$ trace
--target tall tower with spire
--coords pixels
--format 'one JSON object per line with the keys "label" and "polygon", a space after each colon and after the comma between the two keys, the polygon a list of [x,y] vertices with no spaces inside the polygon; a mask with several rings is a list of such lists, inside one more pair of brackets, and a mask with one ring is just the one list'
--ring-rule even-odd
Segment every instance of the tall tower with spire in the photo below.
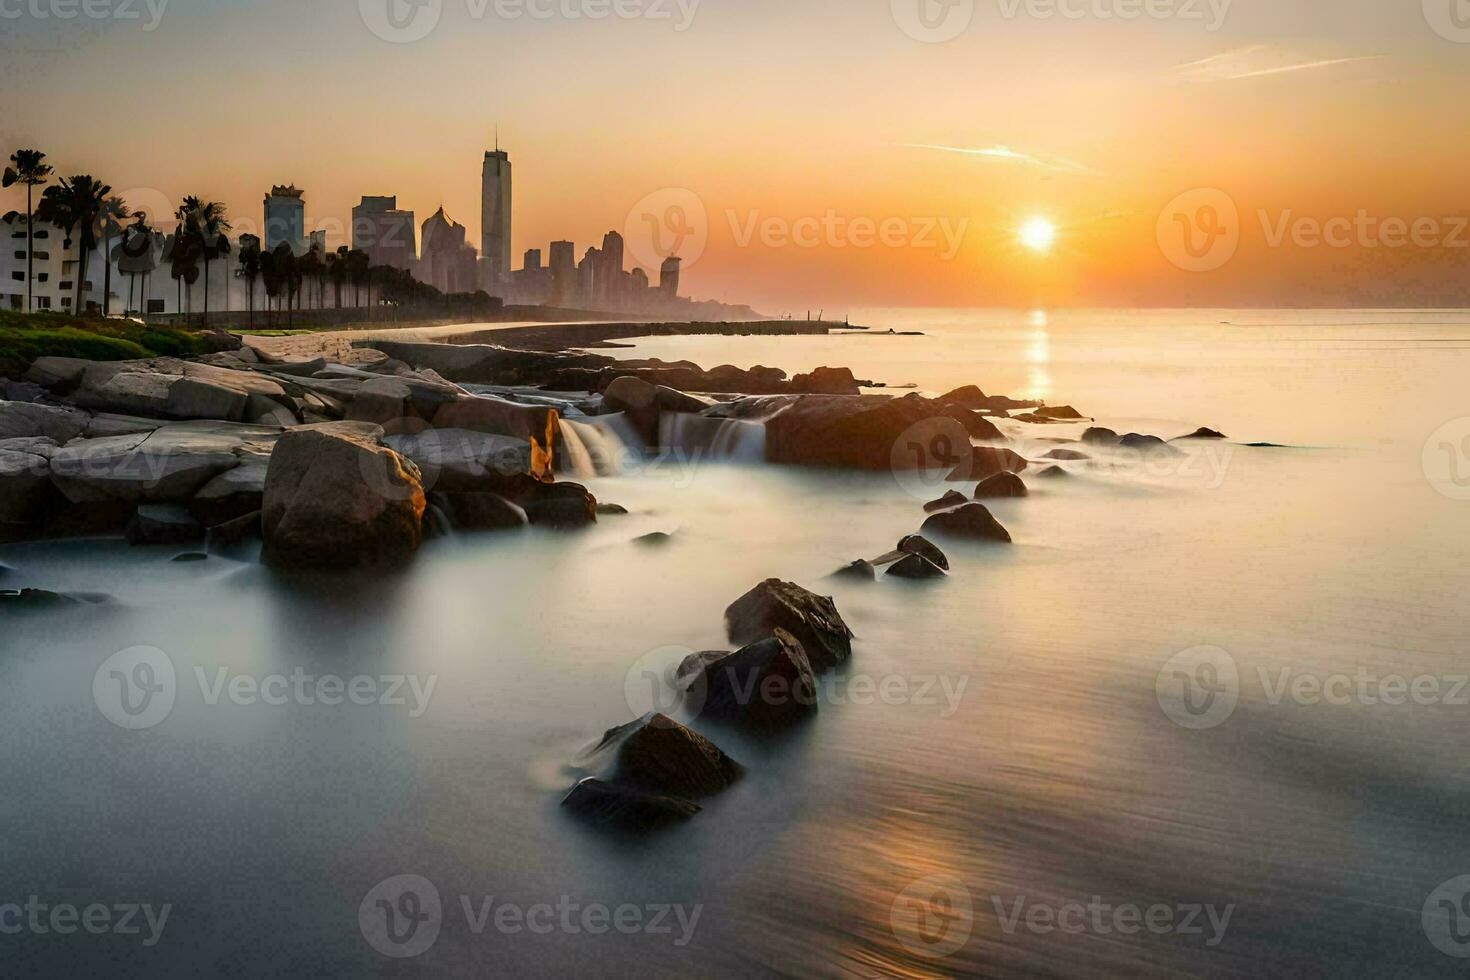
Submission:
{"label": "tall tower with spire", "polygon": [[483,285],[493,290],[509,282],[511,266],[512,178],[509,154],[499,148],[497,133],[495,150],[485,152],[482,174],[482,225],[481,260]]}

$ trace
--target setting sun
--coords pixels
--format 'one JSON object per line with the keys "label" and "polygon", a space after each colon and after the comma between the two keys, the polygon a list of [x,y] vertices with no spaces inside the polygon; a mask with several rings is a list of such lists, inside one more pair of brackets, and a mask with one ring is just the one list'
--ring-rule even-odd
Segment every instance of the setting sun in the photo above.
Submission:
{"label": "setting sun", "polygon": [[1056,237],[1056,226],[1049,220],[1043,217],[1038,216],[1028,219],[1019,231],[1019,240],[1023,246],[1034,251],[1043,252],[1049,250],[1055,241]]}

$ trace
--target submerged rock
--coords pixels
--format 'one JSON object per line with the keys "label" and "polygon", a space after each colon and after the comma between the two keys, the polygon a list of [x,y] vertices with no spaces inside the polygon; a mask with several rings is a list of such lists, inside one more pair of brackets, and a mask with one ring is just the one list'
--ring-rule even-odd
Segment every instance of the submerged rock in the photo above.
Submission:
{"label": "submerged rock", "polygon": [[1085,453],[1073,450],[1059,449],[1055,449],[1040,457],[1045,460],[1066,461],[1082,461],[1091,459],[1091,457]]}
{"label": "submerged rock", "polygon": [[1091,427],[1082,434],[1081,441],[1085,444],[1103,446],[1113,446],[1118,444],[1120,440],[1119,434],[1111,429],[1103,427]]}
{"label": "submerged rock", "polygon": [[876,581],[876,571],[873,564],[866,560],[858,559],[832,573],[831,578],[838,578],[859,581]]}
{"label": "submerged rock", "polygon": [[200,542],[205,539],[206,529],[181,505],[145,504],[139,506],[126,531],[126,539],[130,545],[176,545]]}
{"label": "submerged rock", "polygon": [[1173,456],[1182,455],[1181,451],[1167,443],[1158,436],[1135,433],[1129,433],[1121,438],[1119,444],[1121,448],[1144,452],[1153,455],[1162,455]]}
{"label": "submerged rock", "polygon": [[978,501],[989,499],[1020,498],[1028,496],[1029,492],[1025,484],[1019,476],[1010,472],[1002,472],[989,477],[980,482],[974,494],[974,499]]}
{"label": "submerged rock", "polygon": [[962,507],[933,515],[925,521],[922,530],[926,533],[960,539],[1008,543],[1012,540],[1010,535],[983,504],[971,502]]}
{"label": "submerged rock", "polygon": [[851,655],[852,633],[840,616],[831,598],[817,595],[797,585],[772,578],[755,587],[727,608],[725,615],[727,634],[733,643],[747,645],[768,638],[777,629],[786,630],[799,642],[813,668],[821,673],[848,660]]}
{"label": "submerged rock", "polygon": [[614,503],[598,503],[596,510],[597,516],[624,516],[629,513],[627,509],[621,505]]}
{"label": "submerged rock", "polygon": [[967,498],[957,491],[949,490],[942,497],[925,504],[924,509],[927,514],[956,507],[962,505],[967,502]]}
{"label": "submerged rock", "polygon": [[915,579],[925,579],[943,577],[947,574],[945,570],[936,564],[923,554],[910,553],[888,567],[885,574],[896,578]]}
{"label": "submerged rock", "polygon": [[262,512],[256,511],[208,528],[206,536],[206,550],[214,553],[229,552],[246,543],[258,539],[262,536]]}
{"label": "submerged rock", "polygon": [[1179,437],[1179,439],[1222,440],[1228,438],[1224,434],[1216,430],[1205,427],[1201,427],[1194,432],[1187,435]]}
{"label": "submerged rock", "polygon": [[673,540],[673,535],[666,532],[652,532],[633,539],[632,543],[638,545],[648,547],[659,547],[669,545]]}
{"label": "submerged rock", "polygon": [[269,565],[298,568],[338,568],[389,565],[407,560],[420,546],[426,499],[415,464],[368,437],[341,431],[312,430],[288,432],[276,445],[268,471],[263,505],[264,557]]}
{"label": "submerged rock", "polygon": [[1072,474],[1064,468],[1053,465],[1041,471],[1036,475],[1038,479],[1054,480],[1071,478]]}
{"label": "submerged rock", "polygon": [[772,636],[729,654],[714,652],[690,655],[679,667],[676,675],[685,687],[688,703],[699,706],[699,714],[767,729],[784,727],[816,712],[818,704],[815,674],[802,646],[788,631],[776,629]]}
{"label": "submerged rock", "polygon": [[959,482],[980,481],[1001,472],[1018,473],[1024,471],[1029,464],[1025,459],[1011,449],[995,447],[970,447],[970,455],[956,466],[946,478],[948,482]]}
{"label": "submerged rock", "polygon": [[948,560],[943,551],[923,536],[918,534],[913,534],[905,537],[899,541],[896,547],[896,551],[905,555],[914,554],[922,556],[941,569],[947,571],[950,566]]}
{"label": "submerged rock", "polygon": [[689,819],[702,809],[697,803],[667,795],[648,793],[590,776],[576,784],[563,800],[561,805],[598,824],[636,831],[649,831]]}
{"label": "submerged rock", "polygon": [[597,522],[597,500],[586,487],[576,483],[566,482],[536,484],[529,492],[529,496],[521,502],[531,524],[565,530],[585,527]]}
{"label": "submerged rock", "polygon": [[683,797],[703,797],[719,793],[740,778],[744,769],[708,739],[660,713],[651,713],[635,721],[608,730],[590,754],[591,758],[607,760],[611,768],[605,773],[619,783],[647,791],[670,793]]}

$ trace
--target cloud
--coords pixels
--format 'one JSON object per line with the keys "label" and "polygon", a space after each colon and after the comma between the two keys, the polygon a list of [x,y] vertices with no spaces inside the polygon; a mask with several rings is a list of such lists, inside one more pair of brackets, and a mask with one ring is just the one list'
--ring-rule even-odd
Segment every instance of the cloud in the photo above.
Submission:
{"label": "cloud", "polygon": [[898,145],[903,148],[928,150],[962,155],[1018,164],[1055,173],[1100,176],[1097,172],[1082,164],[1065,158],[1022,152],[1003,145],[983,147],[962,147],[934,144],[905,143]]}
{"label": "cloud", "polygon": [[1172,67],[1174,71],[1190,81],[1200,83],[1229,81],[1307,71],[1348,64],[1381,60],[1383,55],[1315,58],[1263,44],[1236,49]]}

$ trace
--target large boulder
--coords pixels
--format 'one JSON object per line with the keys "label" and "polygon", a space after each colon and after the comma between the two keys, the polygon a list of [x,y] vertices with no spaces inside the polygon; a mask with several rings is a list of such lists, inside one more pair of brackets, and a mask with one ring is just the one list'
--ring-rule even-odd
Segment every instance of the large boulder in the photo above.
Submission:
{"label": "large boulder", "polygon": [[162,414],[172,419],[217,419],[229,421],[243,421],[250,396],[245,391],[208,381],[185,377],[175,381],[168,386]]}
{"label": "large boulder", "polygon": [[530,523],[525,510],[499,494],[488,492],[473,493],[442,493],[443,505],[453,527],[462,530],[479,531],[523,528]]}
{"label": "large boulder", "polygon": [[679,666],[676,675],[686,694],[686,703],[696,707],[700,717],[712,717],[766,729],[785,727],[816,712],[818,705],[816,678],[809,661],[799,642],[788,631],[776,629],[771,637],[746,646],[734,653],[715,652],[692,654]]}
{"label": "large boulder", "polygon": [[462,397],[439,406],[433,416],[433,424],[438,428],[458,429],[537,440],[542,446],[549,446],[555,440],[559,415],[555,408],[544,405],[529,405],[486,396],[474,397]]}
{"label": "large boulder", "polygon": [[262,515],[265,544],[263,558],[272,566],[292,568],[335,568],[390,565],[407,560],[420,545],[426,499],[416,465],[368,436],[342,430],[318,428],[290,431],[276,444],[267,474]]}
{"label": "large boulder", "polygon": [[932,513],[960,506],[967,502],[967,498],[959,491],[949,490],[941,497],[924,504],[925,513]]}
{"label": "large boulder", "polygon": [[1110,428],[1095,426],[1087,429],[1082,435],[1081,440],[1084,444],[1099,446],[1116,446],[1120,440],[1119,434]]}
{"label": "large boulder", "polygon": [[897,578],[919,580],[945,577],[946,571],[923,555],[910,553],[905,555],[887,568],[885,575]]}
{"label": "large boulder", "polygon": [[535,484],[521,497],[520,502],[531,524],[562,530],[582,528],[595,523],[597,519],[597,500],[584,485],[568,482]]}
{"label": "large boulder", "polygon": [[944,404],[942,409],[945,415],[958,421],[963,425],[971,439],[986,442],[1008,442],[1006,436],[987,418],[970,409],[955,403]]}
{"label": "large boulder", "polygon": [[632,376],[616,377],[603,393],[603,406],[607,413],[623,413],[649,446],[657,446],[659,439],[659,419],[665,412],[698,414],[711,406],[708,402],[666,386],[656,385]]}
{"label": "large boulder", "polygon": [[1128,433],[1121,438],[1118,444],[1120,448],[1156,457],[1184,456],[1183,452],[1157,436],[1135,433]]}
{"label": "large boulder", "polygon": [[808,374],[798,374],[791,378],[789,385],[791,391],[797,393],[853,395],[859,394],[860,388],[854,376],[849,368],[818,367]]}
{"label": "large boulder", "polygon": [[971,445],[965,427],[928,400],[915,396],[894,399],[882,396],[833,396],[814,395],[801,397],[766,422],[766,456],[773,463],[872,470],[917,469],[941,463],[954,464],[954,455]]}
{"label": "large boulder", "polygon": [[1008,543],[1012,540],[1009,534],[984,505],[972,501],[959,508],[935,514],[927,519],[922,526],[923,533],[959,539]]}
{"label": "large boulder", "polygon": [[72,409],[22,402],[0,401],[0,440],[16,438],[46,437],[61,445],[82,434],[88,421],[87,414]]}
{"label": "large boulder", "polygon": [[126,362],[119,364],[93,364],[85,369],[80,384],[70,396],[77,405],[87,410],[138,416],[166,417],[169,404],[169,392],[175,382],[182,380],[182,375],[173,375],[144,370],[128,370],[120,366]]}
{"label": "large boulder", "polygon": [[989,499],[1019,498],[1028,496],[1029,492],[1025,484],[1019,476],[1010,472],[1001,472],[982,480],[974,494],[974,499],[978,501]]}
{"label": "large boulder", "polygon": [[662,714],[652,713],[639,719],[607,731],[588,756],[591,764],[605,767],[600,774],[617,782],[646,791],[668,793],[687,798],[707,797],[721,792],[740,778],[744,769],[711,741]]}
{"label": "large boulder", "polygon": [[727,608],[725,618],[727,634],[731,642],[744,646],[773,636],[776,629],[783,629],[800,644],[813,668],[821,673],[848,660],[851,655],[852,633],[838,612],[832,599],[815,594],[797,585],[772,578],[755,587]]}
{"label": "large boulder", "polygon": [[234,468],[243,457],[266,454],[281,432],[276,428],[197,421],[168,424],[150,432],[76,441],[56,452],[51,459],[51,481],[72,504],[108,501],[120,501],[128,503],[186,501],[219,473]]}
{"label": "large boulder", "polygon": [[506,480],[522,477],[538,480],[550,475],[550,458],[534,441],[516,436],[491,434],[463,429],[427,429],[418,432],[389,435],[384,438],[385,445],[413,461],[420,470],[426,488],[455,492],[501,491]]}
{"label": "large boulder", "polygon": [[920,555],[942,570],[948,571],[950,567],[948,559],[940,548],[921,535],[917,534],[911,534],[900,540],[896,547],[896,551],[905,555]]}
{"label": "large boulder", "polygon": [[943,403],[953,403],[971,410],[981,410],[989,408],[991,399],[978,386],[968,385],[954,390],[942,396],[937,400]]}
{"label": "large boulder", "polygon": [[1029,462],[1009,448],[978,446],[971,447],[968,457],[961,460],[949,474],[947,480],[951,482],[981,481],[999,473],[1020,473],[1027,468]]}

